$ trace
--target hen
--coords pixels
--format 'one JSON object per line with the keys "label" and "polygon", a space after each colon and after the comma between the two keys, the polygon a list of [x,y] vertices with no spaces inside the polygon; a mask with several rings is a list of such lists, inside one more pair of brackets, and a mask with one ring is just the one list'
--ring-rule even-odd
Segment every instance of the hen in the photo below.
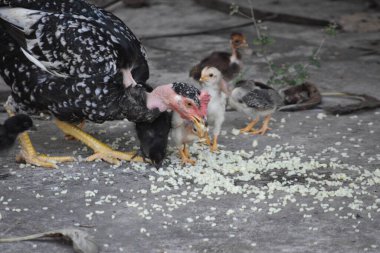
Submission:
{"label": "hen", "polygon": [[[54,115],[57,126],[66,134],[73,136],[94,150],[94,154],[87,158],[88,162],[99,158],[118,165],[119,160],[131,160],[134,154],[115,151],[86,133],[74,125],[85,120],[101,123],[105,121],[125,119],[135,122],[151,122],[163,112],[169,110],[177,111],[182,117],[194,121],[197,126],[202,122],[200,110],[201,92],[191,85],[177,82],[160,86],[150,93],[145,92],[144,83],[149,76],[148,66],[142,45],[129,28],[114,15],[80,0],[63,0],[59,1],[37,0],[0,0],[0,19],[0,75],[13,90],[6,107],[10,116],[19,111],[31,112],[48,111]],[[25,132],[20,137],[23,159],[30,164],[46,167],[56,167],[55,162],[72,161],[73,157],[51,157],[37,154]]]}

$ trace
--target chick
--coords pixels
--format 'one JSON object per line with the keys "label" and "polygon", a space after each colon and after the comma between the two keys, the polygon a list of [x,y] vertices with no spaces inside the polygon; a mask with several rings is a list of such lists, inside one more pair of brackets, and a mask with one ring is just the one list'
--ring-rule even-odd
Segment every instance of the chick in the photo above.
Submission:
{"label": "chick", "polygon": [[229,52],[223,52],[217,51],[213,52],[209,55],[203,59],[191,69],[189,75],[196,80],[199,80],[202,71],[206,66],[215,67],[221,71],[225,80],[230,81],[235,78],[240,72],[243,66],[242,57],[240,50],[248,47],[245,36],[241,33],[233,32],[235,33],[231,33],[230,38],[231,53]]}
{"label": "chick", "polygon": [[[251,121],[246,127],[240,130],[242,132],[246,132],[254,134],[259,134],[264,135],[268,130],[272,130],[269,128],[269,124],[271,117],[271,115],[275,112],[277,108],[283,104],[282,99],[278,92],[271,87],[265,84],[251,80],[242,80],[236,84],[234,89],[232,90],[231,95],[229,101],[231,106],[238,111],[243,112]],[[260,129],[256,130],[252,130],[254,126],[258,123],[260,117],[264,117],[263,125]]]}
{"label": "chick", "polygon": [[171,136],[175,146],[178,148],[181,159],[183,164],[187,164],[188,163],[192,165],[196,164],[196,160],[191,159],[189,151],[187,147],[187,144],[191,143],[197,139],[203,137],[207,131],[207,125],[204,126],[204,128],[199,128],[195,127],[193,122],[186,120],[182,119],[179,114],[174,112],[172,119],[172,129]]}
{"label": "chick", "polygon": [[0,154],[6,153],[5,152],[5,150],[11,147],[14,143],[18,135],[28,130],[32,130],[35,129],[32,119],[28,116],[23,114],[18,114],[7,119],[2,126],[0,123]]}
{"label": "chick", "polygon": [[199,80],[204,89],[211,95],[211,99],[208,105],[207,114],[207,118],[208,122],[212,124],[213,128],[213,141],[212,146],[210,140],[208,136],[206,138],[212,152],[218,151],[218,144],[217,146],[218,137],[221,131],[221,128],[225,118],[226,98],[229,93],[226,81],[224,80],[221,72],[217,68],[213,67],[204,67],[201,73],[201,76]]}
{"label": "chick", "polygon": [[162,166],[162,163],[166,156],[168,141],[171,125],[172,113],[168,112],[163,112],[152,122],[144,122],[136,123],[136,130],[137,136],[140,142],[140,151],[143,158],[149,158],[154,166],[158,169]]}

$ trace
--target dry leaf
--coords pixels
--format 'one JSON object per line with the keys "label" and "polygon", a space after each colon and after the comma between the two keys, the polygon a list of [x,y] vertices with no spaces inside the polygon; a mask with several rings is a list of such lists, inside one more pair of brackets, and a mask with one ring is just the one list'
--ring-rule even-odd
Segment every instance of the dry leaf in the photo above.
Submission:
{"label": "dry leaf", "polygon": [[55,230],[47,232],[30,235],[22,237],[8,238],[0,239],[0,243],[6,243],[37,239],[46,238],[53,238],[64,239],[72,241],[73,245],[74,251],[78,253],[98,253],[99,251],[97,246],[94,241],[88,233],[77,229],[61,229],[59,230]]}

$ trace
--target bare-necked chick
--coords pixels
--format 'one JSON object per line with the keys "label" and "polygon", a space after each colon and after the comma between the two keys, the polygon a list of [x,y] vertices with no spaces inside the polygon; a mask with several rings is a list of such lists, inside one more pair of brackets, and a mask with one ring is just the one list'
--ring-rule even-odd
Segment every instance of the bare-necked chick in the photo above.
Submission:
{"label": "bare-necked chick", "polygon": [[176,148],[178,149],[181,160],[183,164],[187,164],[188,163],[194,165],[196,161],[190,158],[190,154],[187,145],[191,143],[197,139],[198,137],[196,128],[194,128],[192,123],[181,118],[180,118],[178,114],[174,113],[173,115],[172,122],[172,126],[171,137]]}
{"label": "bare-necked chick", "polygon": [[2,126],[0,123],[0,153],[2,153],[13,145],[18,135],[26,131],[34,129],[33,121],[32,120],[29,116],[22,114],[18,114],[7,119]]}
{"label": "bare-necked chick", "polygon": [[[204,138],[207,133],[207,124],[200,124],[196,125],[194,122],[184,119],[177,113],[173,111],[172,121],[171,126],[172,124],[172,129],[171,136],[175,146],[179,150],[179,154],[183,164],[189,163],[193,165],[195,164],[196,160],[191,159],[189,151],[187,145],[199,138]],[[210,94],[206,91],[202,90],[201,93],[201,112],[204,117],[208,116],[207,115],[208,105],[211,98]]]}
{"label": "bare-necked chick", "polygon": [[226,81],[230,81],[236,77],[240,72],[243,66],[242,61],[242,56],[239,50],[248,47],[245,36],[243,34],[235,32],[231,34],[230,39],[231,53],[227,52],[218,52],[220,51],[213,52],[208,56],[202,60],[190,70],[190,77],[191,77],[198,81],[201,76],[202,71],[206,66],[215,67],[220,70],[223,76]]}
{"label": "bare-necked chick", "polygon": [[[269,86],[265,84],[251,80],[243,80],[238,82],[232,92],[229,100],[232,107],[239,111],[244,113],[251,121],[245,128],[241,129],[241,132],[246,132],[254,134],[259,134],[264,135],[269,129],[270,131],[269,124],[272,115],[281,104],[282,106],[282,98],[276,90]],[[265,117],[261,128],[257,130],[252,130],[254,126],[258,123],[260,117]]]}
{"label": "bare-necked chick", "polygon": [[208,123],[212,125],[213,131],[213,141],[212,146],[209,137],[207,141],[210,146],[211,144],[211,151],[217,151],[218,147],[217,146],[218,137],[221,131],[221,128],[225,118],[226,98],[229,93],[228,91],[227,84],[223,78],[222,74],[217,68],[213,67],[205,67],[202,71],[201,76],[199,80],[202,86],[202,90],[206,90],[211,96],[211,99],[208,105],[207,114],[207,119]]}

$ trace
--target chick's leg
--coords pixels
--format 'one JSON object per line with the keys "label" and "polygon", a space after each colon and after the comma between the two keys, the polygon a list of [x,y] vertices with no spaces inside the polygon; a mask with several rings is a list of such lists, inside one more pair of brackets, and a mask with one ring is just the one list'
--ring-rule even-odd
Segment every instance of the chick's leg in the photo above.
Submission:
{"label": "chick's leg", "polygon": [[[56,163],[66,162],[70,162],[76,160],[72,157],[68,156],[56,157],[52,156],[48,156],[44,154],[38,154],[35,149],[32,143],[28,133],[24,132],[24,133],[20,134],[18,138],[19,142],[20,142],[21,148],[20,154],[16,156],[16,161],[21,162],[26,162],[26,163],[40,167],[51,168],[58,168]],[[6,108],[7,111],[10,117],[15,115],[10,109]]]}
{"label": "chick's leg", "polygon": [[210,148],[211,152],[217,152],[218,150],[218,145],[217,143],[218,139],[218,135],[214,135],[213,142],[212,146]]}
{"label": "chick's leg", "polygon": [[260,129],[252,131],[249,133],[255,134],[259,134],[263,135],[269,130],[271,130],[271,128],[269,128],[269,124],[271,117],[271,115],[269,115],[265,117],[263,123],[262,127]]}
{"label": "chick's leg", "polygon": [[259,117],[257,117],[249,123],[245,128],[240,129],[241,134],[242,133],[246,133],[250,132],[255,125],[256,125],[259,120]]}
{"label": "chick's leg", "polygon": [[179,150],[180,155],[182,162],[182,164],[186,164],[188,163],[192,165],[194,165],[196,161],[191,159],[190,158],[189,152],[186,146],[186,144],[183,144],[183,147],[180,147]]}
{"label": "chick's leg", "polygon": [[207,131],[205,134],[204,140],[205,139],[204,143],[208,146],[211,146],[211,140],[209,135]]}
{"label": "chick's leg", "polygon": [[56,120],[56,124],[65,134],[70,135],[79,140],[89,147],[94,150],[94,154],[90,156],[85,160],[89,161],[93,161],[97,159],[101,159],[109,163],[115,164],[119,165],[121,160],[142,162],[144,160],[140,157],[136,156],[134,152],[122,152],[113,150],[112,148],[96,139],[76,126],[70,124],[62,121]]}

